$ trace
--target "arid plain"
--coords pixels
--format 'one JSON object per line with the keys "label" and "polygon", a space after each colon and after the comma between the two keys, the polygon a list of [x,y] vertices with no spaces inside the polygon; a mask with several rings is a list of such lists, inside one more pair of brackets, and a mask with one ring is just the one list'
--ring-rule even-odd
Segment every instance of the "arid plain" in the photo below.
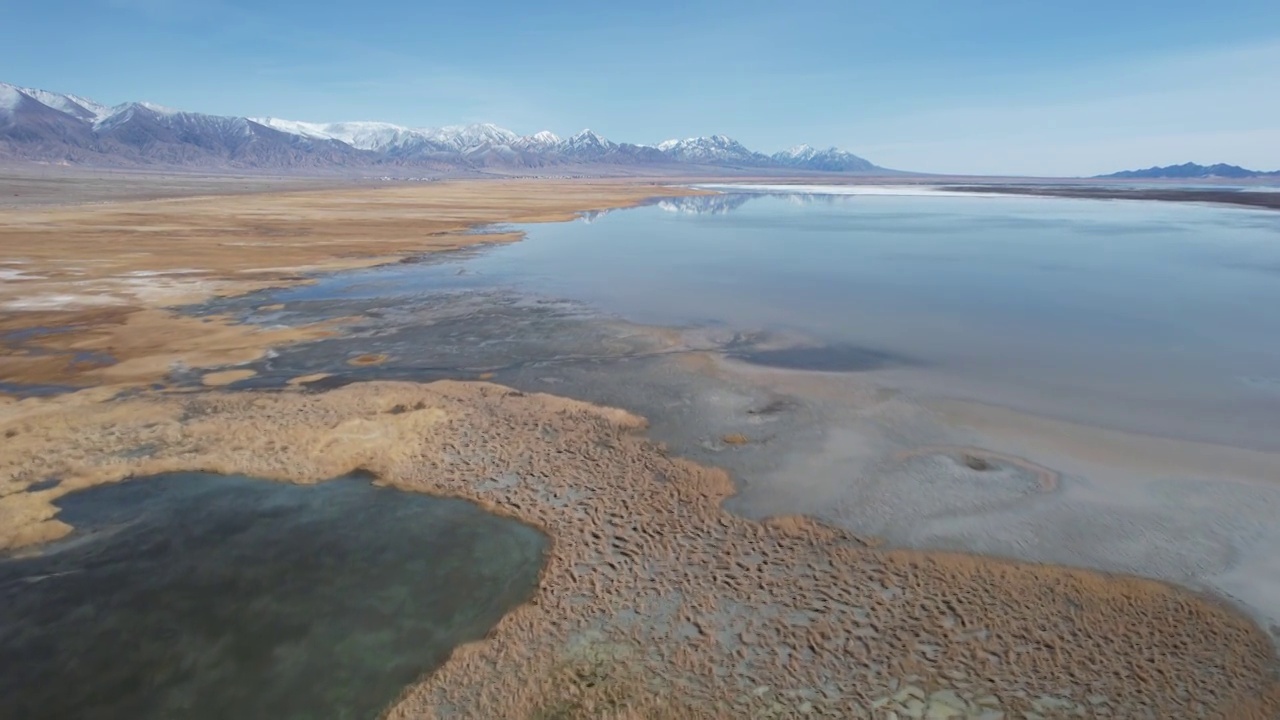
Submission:
{"label": "arid plain", "polygon": [[[481,224],[561,221],[580,213],[695,191],[643,181],[471,181],[342,188],[274,188],[263,182],[228,195],[226,181],[192,183],[175,199],[138,179],[138,199],[102,193],[110,178],[77,178],[41,195],[39,205],[11,201],[0,213],[0,389],[10,393],[0,400],[0,548],[28,550],[73,530],[55,518],[57,497],[88,485],[177,470],[213,470],[308,484],[363,468],[393,487],[465,498],[543,529],[553,545],[534,599],[502,620],[485,641],[460,648],[444,667],[407,689],[390,717],[929,717],[933,718],[1174,717],[1273,718],[1280,710],[1274,647],[1254,621],[1222,601],[1164,583],[1092,571],[953,553],[879,549],[880,541],[795,515],[754,521],[726,510],[739,478],[681,457],[649,436],[647,427],[664,419],[484,382],[479,375],[436,382],[357,381],[325,388],[321,371],[278,389],[244,389],[258,362],[285,348],[341,339],[360,317],[278,327],[180,310],[179,306],[307,281],[313,273],[369,266],[480,243],[518,241],[519,235],[468,233]],[[1002,477],[1032,494],[1056,490],[1056,473],[1014,456],[980,448],[943,447],[931,455],[980,471],[999,466]],[[703,346],[659,329],[629,328],[626,337],[652,356],[671,352],[690,383],[724,370]],[[333,364],[377,366],[385,358],[371,347],[367,354],[334,357]],[[171,383],[176,368],[197,375],[208,388]],[[753,443],[748,435],[723,434],[720,446]]]}

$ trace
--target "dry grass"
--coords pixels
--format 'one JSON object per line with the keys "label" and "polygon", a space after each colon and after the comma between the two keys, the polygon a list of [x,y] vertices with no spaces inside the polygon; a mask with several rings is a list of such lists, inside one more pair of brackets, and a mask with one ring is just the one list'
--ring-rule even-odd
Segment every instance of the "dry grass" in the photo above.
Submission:
{"label": "dry grass", "polygon": [[[583,211],[632,205],[652,196],[697,192],[638,182],[471,181],[360,189],[281,192],[54,207],[0,209],[0,334],[10,337],[0,345],[0,381],[31,384],[145,383],[161,380],[174,364],[207,369],[253,361],[274,346],[325,335],[329,326],[267,331],[233,324],[222,318],[195,319],[164,310],[168,306],[307,281],[300,273],[388,263],[408,256],[484,243],[518,241],[514,233],[483,235],[465,232],[477,224],[564,221]],[[21,335],[41,328],[59,330],[54,334]]]}
{"label": "dry grass", "polygon": [[[309,483],[361,468],[400,488],[466,498],[546,530],[554,543],[535,598],[503,619],[485,641],[460,647],[442,669],[406,692],[391,718],[790,717],[807,711],[826,717],[855,717],[905,682],[925,689],[952,688],[969,697],[993,695],[1014,718],[1045,696],[1083,705],[1098,697],[1112,717],[1201,717],[1274,719],[1279,709],[1271,642],[1257,626],[1226,607],[1166,584],[1091,572],[943,553],[877,551],[848,533],[795,516],[757,524],[720,508],[733,489],[725,473],[669,457],[640,433],[644,420],[622,411],[480,383],[360,383],[323,393],[201,393],[112,399],[104,389],[59,398],[0,402],[0,545],[21,545],[65,533],[49,502],[75,488],[142,474],[197,469]],[[26,487],[52,477],[64,480],[58,487],[27,493]]]}
{"label": "dry grass", "polygon": [[202,384],[211,387],[219,387],[232,384],[255,376],[257,372],[247,369],[233,369],[208,373],[201,377]]}

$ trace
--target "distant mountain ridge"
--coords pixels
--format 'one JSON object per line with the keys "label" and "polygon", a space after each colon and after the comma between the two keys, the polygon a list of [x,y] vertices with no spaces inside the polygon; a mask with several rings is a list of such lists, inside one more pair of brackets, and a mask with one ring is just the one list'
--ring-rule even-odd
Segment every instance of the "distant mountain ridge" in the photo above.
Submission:
{"label": "distant mountain ridge", "polygon": [[489,123],[431,128],[409,128],[379,121],[318,123],[282,119],[221,116],[187,112],[139,101],[110,107],[79,96],[0,83],[0,159],[91,166],[126,167],[146,166],[285,170],[349,168],[390,171],[407,168],[446,172],[596,166],[623,168],[787,171],[863,173],[889,172],[856,155],[836,148],[817,150],[804,145],[771,155],[756,152],[723,135],[672,140],[653,146],[611,141],[588,129],[563,139],[548,130],[524,136]]}
{"label": "distant mountain ridge", "polygon": [[774,154],[772,158],[775,162],[790,167],[801,167],[806,169],[839,172],[859,172],[872,171],[878,168],[865,159],[843,150],[833,147],[821,151],[806,145],[799,145],[788,150]]}
{"label": "distant mountain ridge", "polygon": [[1217,164],[1206,166],[1188,162],[1183,164],[1124,171],[1097,176],[1099,178],[1130,179],[1207,179],[1216,178],[1243,179],[1265,177],[1280,177],[1280,171],[1256,171],[1229,164]]}

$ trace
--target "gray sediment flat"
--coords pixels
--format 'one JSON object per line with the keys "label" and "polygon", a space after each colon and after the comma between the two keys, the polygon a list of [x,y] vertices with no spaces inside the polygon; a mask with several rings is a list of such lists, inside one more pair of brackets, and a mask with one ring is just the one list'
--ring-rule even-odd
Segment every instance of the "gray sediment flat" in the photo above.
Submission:
{"label": "gray sediment flat", "polygon": [[1239,189],[1171,188],[1164,189],[1145,187],[1128,188],[1081,185],[981,185],[952,185],[939,188],[946,191],[1086,199],[1108,199],[1214,203],[1266,209],[1280,209],[1280,192],[1254,191]]}

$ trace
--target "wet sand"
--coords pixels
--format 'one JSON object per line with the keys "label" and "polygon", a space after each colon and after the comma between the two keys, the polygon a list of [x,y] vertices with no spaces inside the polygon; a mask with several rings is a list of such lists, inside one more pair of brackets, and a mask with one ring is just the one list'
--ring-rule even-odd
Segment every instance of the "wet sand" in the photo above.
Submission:
{"label": "wet sand", "polygon": [[[1271,645],[1255,626],[1224,606],[1157,582],[943,553],[878,552],[856,535],[793,516],[757,523],[720,509],[734,487],[724,472],[672,457],[643,435],[644,421],[628,412],[481,383],[369,383],[324,392],[222,393],[107,400],[101,391],[8,403],[0,416],[7,451],[1,460],[3,528],[25,527],[8,544],[55,536],[66,530],[51,515],[50,501],[75,488],[139,475],[196,469],[308,483],[362,469],[399,488],[465,498],[544,529],[554,545],[534,600],[504,618],[486,641],[460,648],[440,671],[408,690],[390,717],[549,717],[718,717],[818,715],[858,718],[872,708],[952,707],[973,717],[1001,711],[1060,716],[1271,718],[1278,708]],[[28,492],[29,486],[49,477],[64,478],[56,487]]]}

